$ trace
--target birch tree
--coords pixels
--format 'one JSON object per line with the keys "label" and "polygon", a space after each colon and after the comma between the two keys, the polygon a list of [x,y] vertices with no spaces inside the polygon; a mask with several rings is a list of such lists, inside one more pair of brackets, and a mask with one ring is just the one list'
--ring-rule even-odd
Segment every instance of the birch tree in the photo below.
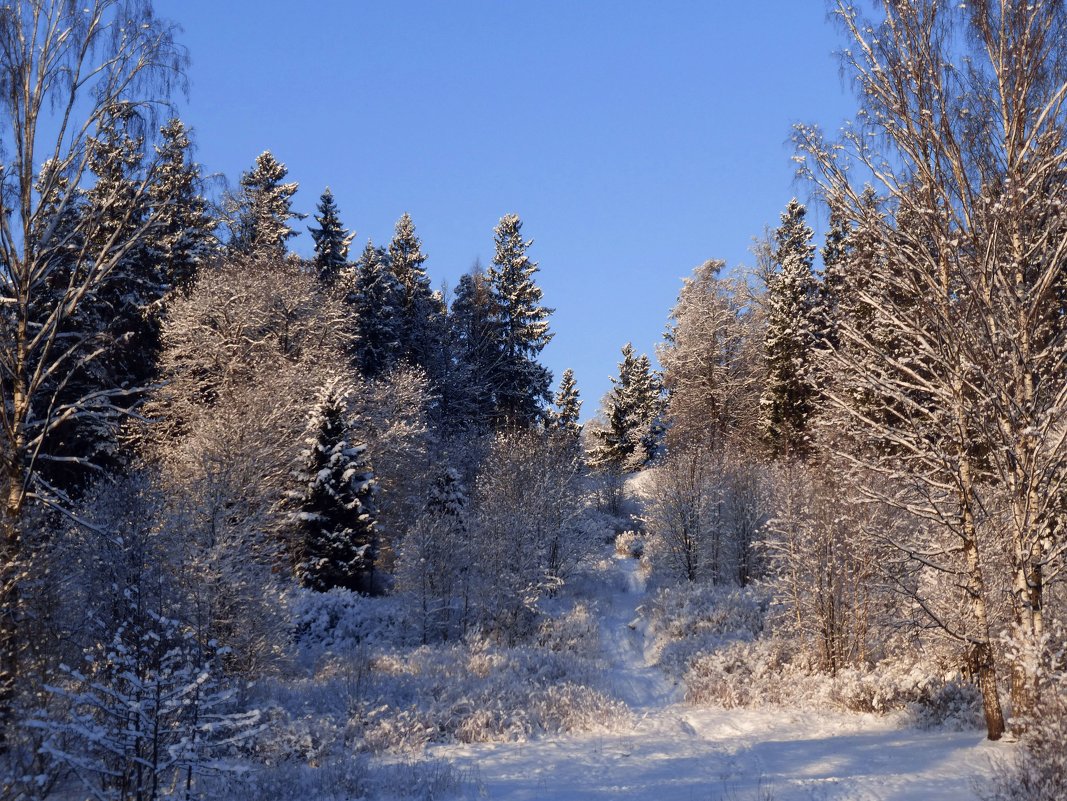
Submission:
{"label": "birch tree", "polygon": [[[865,285],[853,291],[867,325],[848,318],[839,323],[840,344],[827,358],[840,383],[827,393],[855,434],[853,460],[891,479],[882,499],[907,510],[938,536],[899,540],[894,544],[924,569],[948,576],[967,615],[957,624],[945,619],[921,592],[916,599],[936,625],[966,647],[980,683],[989,738],[999,738],[1005,726],[997,688],[998,664],[992,638],[991,556],[1005,534],[1013,573],[1011,598],[1017,639],[1027,647],[1041,643],[1048,583],[1062,564],[1064,479],[1067,462],[1067,391],[1063,313],[1065,226],[1065,11],[1062,3],[980,0],[963,4],[931,0],[881,1],[875,21],[865,20],[850,3],[838,0],[834,9],[850,43],[843,62],[863,101],[859,119],[839,143],[828,144],[813,127],[797,128],[800,156],[836,211],[881,245],[881,258],[869,262]],[[1018,661],[1013,680],[1017,713],[1027,709],[1028,660]],[[851,178],[854,174],[872,180],[879,201],[873,205]],[[856,400],[861,397],[885,399],[874,407]]]}
{"label": "birch tree", "polygon": [[[129,389],[93,388],[58,405],[53,388],[102,352],[83,336],[61,337],[67,322],[83,306],[94,302],[94,292],[142,241],[157,219],[151,212],[132,226],[118,226],[109,237],[99,237],[99,220],[79,214],[74,225],[63,228],[60,223],[72,219],[64,212],[77,203],[90,160],[89,142],[112,110],[120,104],[148,117],[182,75],[185,57],[174,41],[174,26],[156,18],[150,2],[109,0],[27,0],[0,8],[0,103],[4,107],[1,141],[5,154],[0,183],[5,212],[0,218],[0,497],[0,730],[9,717],[18,664],[19,583],[34,565],[24,564],[18,523],[29,498],[52,500],[35,477],[51,431],[71,420],[128,408]],[[145,196],[156,174],[151,164],[134,187],[135,201]],[[47,163],[50,168],[38,175],[37,166]]]}

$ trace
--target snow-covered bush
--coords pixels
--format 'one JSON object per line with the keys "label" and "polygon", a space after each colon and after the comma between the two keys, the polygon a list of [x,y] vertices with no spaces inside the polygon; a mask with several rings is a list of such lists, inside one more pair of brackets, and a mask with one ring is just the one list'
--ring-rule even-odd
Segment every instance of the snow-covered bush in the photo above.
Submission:
{"label": "snow-covered bush", "polygon": [[937,674],[929,664],[924,664],[914,658],[886,659],[867,669],[845,669],[829,680],[830,700],[837,705],[852,711],[882,713],[901,709],[908,710],[917,724],[927,727],[942,726],[962,729],[971,728],[981,724],[981,698],[976,686],[957,673]]}
{"label": "snow-covered bush", "polygon": [[685,667],[686,700],[695,703],[709,703],[732,707],[777,705],[832,706],[853,712],[886,714],[892,712],[906,712],[920,726],[946,726],[964,730],[981,724],[981,698],[976,687],[956,674],[940,676],[931,673],[931,666],[903,660],[878,664],[867,670],[846,669],[833,676],[811,669],[791,642],[769,635],[749,642],[739,641],[693,656]]}
{"label": "snow-covered bush", "polygon": [[476,502],[469,535],[471,582],[470,620],[512,644],[530,635],[536,627],[538,602],[555,594],[585,556],[596,547],[595,536],[599,529],[597,519],[586,515],[587,504],[583,486],[580,461],[574,449],[552,437],[537,433],[499,434],[481,468],[475,494]]}
{"label": "snow-covered bush", "polygon": [[981,796],[988,801],[1061,801],[1067,797],[1067,647],[1061,645],[1039,663],[1038,673],[1040,680],[1034,712],[1028,719],[1022,721],[1024,729],[1020,747],[1012,759],[998,765],[991,786],[981,789]]}
{"label": "snow-covered bush", "polygon": [[689,660],[684,672],[686,700],[692,703],[718,704],[726,708],[802,702],[817,694],[818,680],[793,669],[790,664],[788,650],[782,641],[772,638],[765,638],[752,641],[734,641],[712,650],[695,655]]}
{"label": "snow-covered bush", "polygon": [[537,646],[556,653],[567,653],[588,659],[595,659],[600,649],[599,628],[594,611],[585,602],[579,602],[567,610],[555,615],[548,616],[540,623],[535,639]]}
{"label": "snow-covered bush", "polygon": [[676,678],[684,673],[686,664],[693,656],[737,640],[752,640],[763,631],[768,602],[767,592],[756,586],[741,588],[716,586],[704,583],[686,584],[661,589],[645,606],[644,615],[648,625],[649,655]]}
{"label": "snow-covered bush", "polygon": [[293,638],[303,656],[313,660],[328,655],[344,655],[370,643],[377,647],[408,643],[414,639],[410,627],[398,600],[394,598],[370,598],[343,588],[336,588],[325,593],[299,588],[289,594],[288,601],[292,619]]}
{"label": "snow-covered bush", "polygon": [[372,660],[369,681],[348,724],[358,731],[362,746],[373,751],[419,749],[428,742],[455,740],[465,741],[522,740],[535,735],[580,731],[626,719],[626,707],[592,687],[597,675],[593,664],[572,654],[529,647],[503,648],[484,643],[474,646],[427,647],[384,654]]}
{"label": "snow-covered bush", "polygon": [[628,529],[618,534],[615,539],[615,551],[617,555],[638,559],[642,557],[645,549],[646,537],[643,532],[636,530]]}

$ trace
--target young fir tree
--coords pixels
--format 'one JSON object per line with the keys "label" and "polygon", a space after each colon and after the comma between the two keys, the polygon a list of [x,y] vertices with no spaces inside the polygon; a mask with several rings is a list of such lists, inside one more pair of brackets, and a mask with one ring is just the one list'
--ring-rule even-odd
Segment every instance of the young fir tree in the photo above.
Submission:
{"label": "young fir tree", "polygon": [[201,166],[191,160],[191,143],[188,130],[180,119],[173,118],[161,128],[161,142],[156,146],[157,158],[156,177],[148,191],[148,201],[158,219],[149,246],[153,260],[157,262],[164,278],[171,287],[185,288],[191,286],[199,267],[207,261],[215,250],[217,221],[207,212],[207,204],[202,194]]}
{"label": "young fir tree", "polygon": [[495,397],[494,423],[497,429],[530,427],[543,417],[545,404],[551,400],[550,389],[551,373],[535,359],[552,337],[548,329],[548,319],[553,310],[542,305],[542,292],[533,279],[539,265],[528,257],[527,251],[533,240],[523,240],[521,220],[516,214],[509,214],[502,217],[495,229],[495,255],[487,276],[493,295],[494,333],[499,342],[499,358],[492,368],[489,382]]}
{"label": "young fir tree", "polygon": [[813,357],[821,330],[819,286],[813,272],[814,246],[812,242],[813,232],[805,223],[806,208],[793,198],[781,217],[781,224],[775,233],[774,261],[778,269],[769,279],[766,303],[767,325],[764,343],[765,383],[760,399],[760,429],[763,440],[774,456],[802,456],[809,447],[809,420],[814,407],[816,390],[813,372]]}
{"label": "young fir tree", "polygon": [[403,317],[404,290],[387,265],[385,253],[369,240],[356,266],[354,282],[348,300],[354,315],[354,359],[362,375],[372,379],[382,375],[394,367],[404,356]]}
{"label": "young fir tree", "polygon": [[370,592],[373,588],[376,536],[374,499],[376,483],[366,455],[366,445],[353,444],[346,418],[346,394],[334,381],[325,387],[309,423],[306,445],[294,474],[299,486],[291,495],[296,504],[292,517],[302,554],[297,569],[298,575],[306,586],[319,592],[341,587],[361,592]]}
{"label": "young fir tree", "polygon": [[[235,682],[227,678],[222,663],[224,651],[212,641],[204,644],[191,626],[147,607],[139,586],[133,586],[116,593],[116,603],[124,606],[117,631],[85,650],[83,663],[74,667],[59,666],[66,679],[47,688],[49,694],[65,703],[59,706],[45,705],[42,715],[23,724],[42,734],[41,753],[70,771],[96,801],[124,801],[202,797],[201,777],[242,769],[232,754],[264,729],[259,710],[237,711]],[[63,714],[50,713],[51,709],[61,709]]]}
{"label": "young fir tree", "polygon": [[623,360],[619,364],[619,376],[611,378],[614,386],[605,399],[607,426],[596,433],[597,442],[590,451],[588,461],[594,467],[620,472],[636,470],[648,464],[657,453],[662,435],[661,412],[661,389],[658,379],[652,374],[647,356],[636,356],[632,344],[628,343],[622,349]]}
{"label": "young fir tree", "polygon": [[412,365],[422,367],[431,378],[437,375],[440,358],[444,311],[441,299],[432,291],[429,278],[423,266],[427,258],[421,249],[421,242],[416,234],[413,222],[409,214],[405,213],[396,224],[394,235],[388,247],[388,266],[404,291],[400,330],[404,356]]}
{"label": "young fir tree", "polygon": [[231,251],[237,254],[259,258],[279,258],[285,256],[287,240],[298,235],[289,225],[290,221],[305,216],[291,211],[291,201],[299,186],[296,182],[282,183],[288,172],[286,166],[277,160],[269,150],[257,157],[253,168],[242,175],[240,182],[241,188],[235,203],[235,219],[232,225]]}
{"label": "young fir tree", "polygon": [[580,420],[580,413],[582,402],[572,369],[568,368],[563,372],[558,390],[555,399],[555,409],[552,415],[552,427],[557,431],[577,443],[581,437],[582,427]]}
{"label": "young fir tree", "polygon": [[349,248],[353,235],[344,228],[339,217],[339,211],[331,191],[328,186],[321,195],[317,208],[318,213],[313,217],[320,227],[308,227],[314,242],[314,253],[313,264],[317,275],[322,282],[328,285],[334,284],[347,264]]}

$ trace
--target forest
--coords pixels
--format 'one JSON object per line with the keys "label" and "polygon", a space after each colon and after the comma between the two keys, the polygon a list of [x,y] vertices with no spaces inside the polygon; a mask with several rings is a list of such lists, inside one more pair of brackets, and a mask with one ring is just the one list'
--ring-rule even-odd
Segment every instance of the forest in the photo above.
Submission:
{"label": "forest", "polygon": [[[571,369],[556,378],[541,362],[555,307],[577,299],[543,297],[530,231],[506,208],[492,232],[493,258],[447,290],[435,289],[415,221],[404,213],[389,243],[357,243],[330,188],[320,191],[312,220],[295,211],[287,166],[265,149],[228,189],[214,190],[196,161],[193,124],[174,115],[189,60],[175,23],[156,16],[150,0],[19,0],[0,10],[0,797],[108,801],[503,797],[487,745],[585,743],[601,759],[620,731],[629,754],[660,735],[666,745],[732,710],[775,722],[802,711],[795,737],[890,729],[957,748],[953,770],[884,798],[1067,799],[1067,295],[1067,9],[1057,0],[831,2],[858,116],[837,135],[798,123],[791,137],[805,202],[783,197],[777,224],[756,241],[751,269],[710,258],[684,280],[652,356],[623,343],[610,390],[591,415]],[[768,760],[666,798],[869,798],[860,784],[820,789]],[[563,764],[522,798],[639,797],[637,784],[608,795],[570,795]],[[290,240],[305,230],[315,245],[310,259],[291,253]],[[829,221],[817,242],[812,206]],[[676,780],[657,773],[640,793]]]}

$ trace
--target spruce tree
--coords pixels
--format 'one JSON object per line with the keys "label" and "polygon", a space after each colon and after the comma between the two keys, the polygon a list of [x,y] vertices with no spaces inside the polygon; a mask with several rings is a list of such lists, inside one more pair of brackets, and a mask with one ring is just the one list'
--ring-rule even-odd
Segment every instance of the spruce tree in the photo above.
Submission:
{"label": "spruce tree", "polygon": [[495,397],[495,424],[498,429],[530,427],[544,416],[544,405],[552,399],[549,391],[552,374],[535,359],[552,337],[548,329],[548,319],[553,310],[542,305],[542,292],[533,279],[539,266],[527,256],[527,251],[533,240],[523,240],[521,220],[516,214],[509,214],[502,217],[495,229],[495,255],[487,276],[494,299],[493,307],[495,332],[500,344],[500,358],[493,368],[490,381]]}
{"label": "spruce tree", "polygon": [[69,281],[84,243],[84,236],[81,228],[85,192],[77,187],[73,187],[57,161],[50,159],[43,164],[34,187],[40,199],[32,233],[32,250],[46,267],[52,292],[45,293],[44,297],[34,298],[41,311],[40,324]]}
{"label": "spruce tree", "polygon": [[495,408],[495,398],[491,383],[493,370],[498,360],[501,350],[495,319],[493,293],[485,274],[477,264],[474,269],[460,278],[455,290],[448,319],[448,346],[450,358],[447,384],[442,390],[446,425],[455,430],[479,431],[489,429]]}
{"label": "spruce tree", "polygon": [[[147,197],[150,176],[146,175],[140,119],[130,104],[117,103],[106,110],[94,135],[87,141],[86,160],[95,180],[75,207],[79,216],[56,220],[57,226],[68,227],[65,246],[53,237],[59,232],[53,228],[52,241],[57,248],[53,279],[57,298],[65,293],[69,284],[84,280],[78,272],[98,272],[92,303],[81,304],[75,313],[63,320],[60,336],[71,348],[69,372],[60,383],[44,379],[59,408],[79,397],[108,393],[122,397],[130,406],[137,405],[154,373],[159,344],[158,315],[150,311],[166,293],[167,285],[146,244],[149,212]],[[88,475],[75,466],[86,461],[111,470],[122,464],[126,454],[120,449],[116,432],[123,416],[117,409],[102,414],[70,417],[54,426],[43,449],[42,474],[58,489],[68,492],[78,488]],[[52,183],[53,191],[45,206],[60,201],[56,194],[66,183],[41,175],[38,182]],[[69,249],[76,229],[79,248],[98,255],[92,264]],[[47,230],[41,230],[42,240],[50,236]]]}
{"label": "spruce tree", "polygon": [[257,156],[253,169],[242,175],[240,182],[241,188],[235,202],[232,236],[229,247],[233,253],[258,258],[279,258],[285,256],[287,240],[298,235],[289,225],[290,221],[305,216],[291,211],[291,202],[298,188],[296,182],[282,183],[288,172],[285,165],[278,161],[269,150]]}
{"label": "spruce tree", "polygon": [[434,381],[438,376],[444,325],[444,308],[442,299],[432,291],[429,278],[423,266],[427,258],[423,252],[411,216],[405,212],[396,224],[394,235],[388,247],[388,266],[403,290],[402,323],[400,327],[404,356],[412,365],[422,367]]}
{"label": "spruce tree", "polygon": [[356,266],[354,282],[348,298],[354,316],[354,360],[363,376],[373,379],[387,372],[401,360],[404,354],[403,317],[404,290],[387,266],[385,253],[369,240]]}
{"label": "spruce tree", "polygon": [[652,369],[648,355],[642,354],[636,361],[634,376],[632,380],[632,390],[634,397],[634,427],[638,434],[638,448],[632,463],[635,469],[646,466],[653,462],[659,454],[665,434],[663,390],[661,377]]}
{"label": "spruce tree", "polygon": [[377,485],[367,459],[366,446],[353,443],[346,419],[346,394],[337,382],[330,382],[324,389],[309,421],[307,438],[294,476],[298,487],[290,494],[296,504],[292,516],[301,553],[297,571],[304,584],[313,590],[324,591],[337,587],[368,593],[372,590],[376,537],[374,498]]}
{"label": "spruce tree", "polygon": [[349,246],[353,236],[343,227],[339,215],[339,211],[330,188],[328,186],[321,195],[317,208],[318,213],[313,217],[320,227],[308,227],[314,242],[314,255],[313,263],[317,276],[327,285],[333,285],[347,264]]}
{"label": "spruce tree", "polygon": [[636,470],[647,465],[656,456],[662,437],[662,392],[659,380],[652,372],[647,356],[636,356],[632,344],[628,343],[622,349],[623,360],[619,364],[619,375],[612,378],[613,387],[605,400],[606,427],[596,432],[597,441],[588,455],[588,461],[594,467],[620,472]]}
{"label": "spruce tree", "polygon": [[426,513],[433,516],[446,519],[462,530],[466,530],[466,518],[469,501],[468,494],[459,473],[455,468],[447,467],[437,476],[431,489],[430,496],[426,505]]}
{"label": "spruce tree", "polygon": [[190,287],[199,267],[210,258],[216,247],[215,230],[218,222],[207,212],[207,204],[202,194],[202,182],[200,166],[191,160],[191,143],[188,131],[181,119],[173,118],[160,129],[161,141],[156,147],[157,159],[156,176],[148,191],[148,201],[157,219],[149,246],[151,254],[167,284],[172,287]]}
{"label": "spruce tree", "polygon": [[580,438],[582,430],[580,419],[581,401],[573,370],[569,368],[563,372],[558,390],[555,399],[555,409],[552,416],[552,427],[557,431],[577,443]]}
{"label": "spruce tree", "polygon": [[809,446],[809,420],[814,408],[816,391],[813,369],[813,357],[823,325],[820,320],[820,287],[813,273],[814,247],[812,243],[813,232],[805,222],[806,208],[793,198],[781,216],[781,224],[775,233],[774,261],[778,270],[769,279],[767,298],[767,326],[764,343],[765,382],[760,401],[760,431],[766,445],[774,456],[803,456]]}

